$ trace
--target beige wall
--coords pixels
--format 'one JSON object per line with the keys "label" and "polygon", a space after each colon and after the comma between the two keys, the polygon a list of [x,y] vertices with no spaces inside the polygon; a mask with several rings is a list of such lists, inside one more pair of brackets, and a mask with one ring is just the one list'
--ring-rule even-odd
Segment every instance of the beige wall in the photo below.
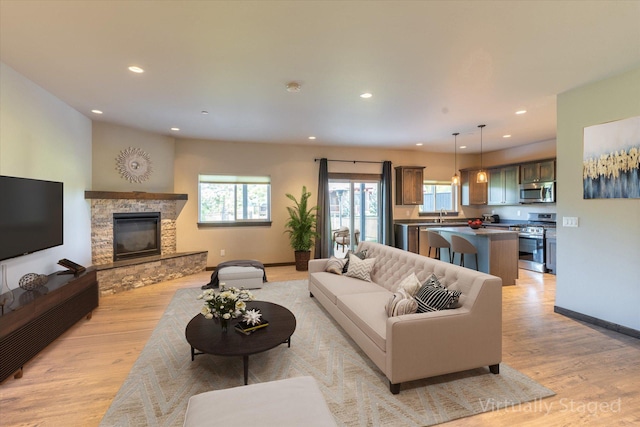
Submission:
{"label": "beige wall", "polygon": [[90,207],[84,196],[84,191],[91,188],[91,132],[91,121],[5,64],[0,62],[0,174],[5,175],[64,182],[64,245],[0,262],[6,266],[10,288],[16,288],[19,279],[26,273],[48,274],[63,269],[56,264],[59,259],[68,258],[84,265],[91,265],[90,236]]}
{"label": "beige wall", "polygon": [[[119,125],[95,121],[93,125],[93,162],[92,177],[93,185],[91,189],[95,191],[135,191],[158,192],[173,192],[173,182],[174,138],[169,136],[155,134]],[[129,147],[137,148],[149,154],[153,170],[148,180],[141,183],[132,183],[121,177],[116,167],[116,159],[120,151]]]}
{"label": "beige wall", "polygon": [[[294,262],[293,251],[289,246],[288,237],[283,232],[287,216],[286,207],[291,203],[284,195],[289,192],[299,198],[303,184],[311,191],[313,201],[317,196],[318,163],[314,162],[314,158],[378,161],[391,160],[394,166],[405,165],[426,165],[425,178],[449,180],[453,172],[453,159],[451,155],[425,153],[417,151],[385,150],[365,148],[343,148],[315,146],[222,142],[195,140],[176,140],[174,191],[188,194],[189,200],[177,220],[178,251],[209,250],[208,266],[213,266],[224,260],[249,258],[268,263]],[[197,228],[197,186],[198,174],[266,175],[271,177],[272,187],[272,227]],[[329,162],[329,172],[381,173],[381,165],[375,164]],[[395,218],[417,218],[417,208],[410,206],[395,207]],[[224,258],[219,255],[222,248],[227,252]]]}
{"label": "beige wall", "polygon": [[569,216],[579,218],[579,228],[558,227],[558,240],[556,305],[560,307],[640,331],[640,199],[603,199],[583,200],[582,177],[583,131],[585,127],[640,115],[640,67],[623,74],[558,95],[558,217]]}

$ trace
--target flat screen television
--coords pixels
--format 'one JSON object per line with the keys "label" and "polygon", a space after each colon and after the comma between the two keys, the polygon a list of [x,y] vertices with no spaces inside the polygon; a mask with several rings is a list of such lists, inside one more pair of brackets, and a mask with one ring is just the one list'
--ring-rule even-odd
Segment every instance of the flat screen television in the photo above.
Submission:
{"label": "flat screen television", "polygon": [[0,260],[8,259],[53,247],[63,245],[63,182],[56,182],[14,177],[0,176]]}

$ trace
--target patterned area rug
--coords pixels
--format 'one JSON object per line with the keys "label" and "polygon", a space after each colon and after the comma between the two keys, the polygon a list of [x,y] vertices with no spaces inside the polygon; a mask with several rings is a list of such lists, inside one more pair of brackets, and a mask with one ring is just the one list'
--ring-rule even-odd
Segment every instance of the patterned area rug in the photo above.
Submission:
{"label": "patterned area rug", "polygon": [[[315,377],[338,424],[348,426],[428,426],[554,395],[551,391],[503,363],[499,375],[490,374],[487,367],[403,384],[399,395],[389,393],[387,379],[309,294],[306,280],[264,284],[264,288],[253,291],[257,298],[285,306],[295,314],[298,323],[289,349],[284,345],[250,357],[249,370],[249,384],[307,375]],[[190,347],[184,336],[185,326],[199,312],[202,303],[195,297],[202,291],[193,288],[178,290],[104,417],[100,426],[181,426],[189,397],[205,391],[243,386],[243,367],[241,358],[227,358],[203,354],[190,361]]]}

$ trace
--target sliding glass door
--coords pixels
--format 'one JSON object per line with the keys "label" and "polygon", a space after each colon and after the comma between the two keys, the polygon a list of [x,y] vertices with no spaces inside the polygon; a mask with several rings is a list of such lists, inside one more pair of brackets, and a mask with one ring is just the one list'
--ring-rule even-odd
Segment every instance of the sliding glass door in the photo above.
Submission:
{"label": "sliding glass door", "polygon": [[333,252],[336,256],[344,256],[349,249],[355,249],[359,241],[368,241],[379,242],[381,233],[380,206],[380,179],[369,180],[344,178],[329,178],[329,188],[331,211],[330,219],[332,232]]}

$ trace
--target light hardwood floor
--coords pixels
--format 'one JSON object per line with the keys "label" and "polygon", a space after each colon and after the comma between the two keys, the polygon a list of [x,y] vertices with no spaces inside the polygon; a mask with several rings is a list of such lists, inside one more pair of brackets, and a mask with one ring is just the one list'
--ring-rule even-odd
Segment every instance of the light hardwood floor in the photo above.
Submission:
{"label": "light hardwood floor", "polygon": [[[640,340],[578,322],[554,313],[555,276],[520,270],[520,278],[515,286],[503,287],[503,362],[520,371],[556,392],[556,396],[518,407],[494,411],[451,422],[447,426],[507,426],[640,425]],[[208,282],[210,272],[203,273],[101,298],[99,307],[91,320],[82,320],[43,351],[25,366],[23,378],[15,380],[11,377],[0,384],[0,426],[97,426],[177,289],[185,287],[197,287]],[[274,267],[266,270],[270,282],[305,279],[307,273],[295,271],[294,267]]]}

